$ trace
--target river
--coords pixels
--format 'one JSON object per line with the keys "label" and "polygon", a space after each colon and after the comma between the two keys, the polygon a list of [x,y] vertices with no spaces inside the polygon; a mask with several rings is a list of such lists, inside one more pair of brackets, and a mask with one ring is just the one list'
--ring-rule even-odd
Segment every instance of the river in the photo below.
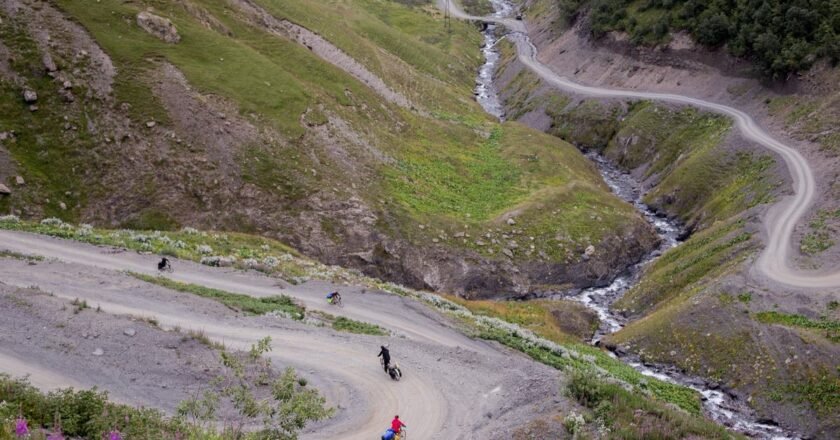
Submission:
{"label": "river", "polygon": [[[630,175],[620,170],[603,157],[589,153],[588,157],[596,164],[604,180],[616,195],[634,206],[655,229],[661,240],[660,246],[606,287],[587,289],[571,297],[597,312],[601,323],[591,342],[596,345],[603,336],[621,330],[626,322],[625,318],[611,310],[610,306],[638,282],[644,267],[669,249],[679,245],[684,230],[677,222],[657,215],[642,201],[644,194],[640,184]],[[724,391],[711,387],[706,379],[685,375],[672,366],[644,364],[631,355],[617,357],[643,374],[668,382],[675,383],[694,389],[702,396],[704,408],[707,416],[718,423],[736,431],[755,438],[778,440],[794,440],[800,437],[777,426],[758,422],[746,404]],[[482,49],[485,60],[477,75],[475,94],[477,100],[487,112],[502,120],[504,119],[504,105],[494,83],[494,76],[500,56],[497,47],[500,38],[495,24],[488,24],[484,30],[484,45]],[[507,0],[490,0],[495,10],[494,16],[499,18],[511,16],[515,9]],[[570,298],[566,295],[559,295],[564,298]]]}

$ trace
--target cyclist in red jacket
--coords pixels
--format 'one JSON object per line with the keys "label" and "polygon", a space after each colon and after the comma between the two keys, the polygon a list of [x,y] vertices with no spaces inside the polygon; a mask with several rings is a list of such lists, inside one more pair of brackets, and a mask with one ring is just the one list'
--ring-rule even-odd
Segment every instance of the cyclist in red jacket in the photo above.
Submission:
{"label": "cyclist in red jacket", "polygon": [[391,424],[391,428],[394,432],[398,434],[401,433],[403,427],[408,427],[400,420],[399,415],[396,415],[394,419],[392,420]]}

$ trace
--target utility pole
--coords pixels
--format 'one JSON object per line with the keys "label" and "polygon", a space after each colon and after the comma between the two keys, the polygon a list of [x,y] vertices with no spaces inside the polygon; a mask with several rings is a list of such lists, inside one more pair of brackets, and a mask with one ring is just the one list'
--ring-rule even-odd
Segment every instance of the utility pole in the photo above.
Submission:
{"label": "utility pole", "polygon": [[446,0],[445,11],[444,10],[445,15],[444,20],[444,26],[448,33],[451,33],[451,19],[450,4],[450,0]]}

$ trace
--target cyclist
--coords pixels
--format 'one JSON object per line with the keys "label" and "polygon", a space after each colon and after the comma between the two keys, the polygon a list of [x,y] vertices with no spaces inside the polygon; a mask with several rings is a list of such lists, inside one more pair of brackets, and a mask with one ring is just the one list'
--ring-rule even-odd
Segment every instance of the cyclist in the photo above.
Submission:
{"label": "cyclist", "polygon": [[407,428],[407,426],[399,419],[399,415],[395,415],[395,418],[392,420],[391,425],[391,430],[393,430],[394,431],[396,435],[395,440],[399,440],[400,436],[400,435],[403,431],[403,428]]}
{"label": "cyclist", "polygon": [[328,303],[332,304],[337,305],[341,303],[341,297],[340,293],[338,291],[330,293],[326,296]]}
{"label": "cyclist", "polygon": [[172,269],[171,265],[169,261],[166,257],[162,257],[161,261],[159,262],[157,266],[159,271],[171,270]]}
{"label": "cyclist", "polygon": [[387,374],[390,362],[391,356],[390,358],[390,354],[387,343],[386,345],[382,346],[381,345],[381,350],[379,354],[378,353],[378,357],[382,357],[384,370]]}

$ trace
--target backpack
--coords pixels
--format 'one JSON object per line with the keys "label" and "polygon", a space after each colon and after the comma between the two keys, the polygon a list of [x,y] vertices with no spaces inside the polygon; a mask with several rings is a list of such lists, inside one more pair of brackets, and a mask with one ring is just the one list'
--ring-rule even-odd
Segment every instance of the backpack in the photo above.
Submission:
{"label": "backpack", "polygon": [[382,440],[393,440],[395,437],[395,433],[392,429],[388,428],[382,436]]}

